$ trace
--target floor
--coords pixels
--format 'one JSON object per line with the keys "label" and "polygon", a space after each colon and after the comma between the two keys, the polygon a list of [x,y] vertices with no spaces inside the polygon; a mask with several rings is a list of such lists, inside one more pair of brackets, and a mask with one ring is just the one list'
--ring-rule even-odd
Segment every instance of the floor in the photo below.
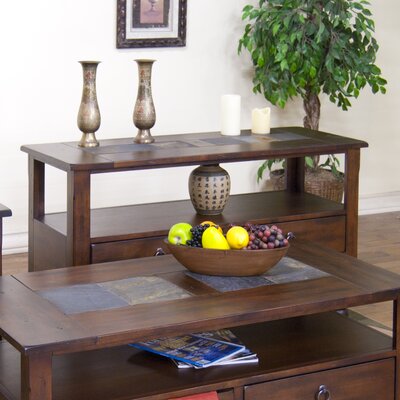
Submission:
{"label": "floor", "polygon": [[[359,246],[358,257],[363,260],[385,269],[400,274],[400,212],[387,213],[370,215],[359,217]],[[392,303],[388,302],[384,303],[379,303],[367,306],[357,307],[354,310],[376,322],[375,327],[379,327],[386,326],[391,327],[392,315]]]}
{"label": "floor", "polygon": [[[383,268],[400,274],[400,212],[378,214],[361,216],[359,218],[359,253],[358,257],[363,260]],[[353,308],[348,311],[351,317],[361,320],[375,328],[386,332],[391,327],[392,313],[392,307],[391,303],[379,303],[371,305]],[[27,253],[10,255],[3,256],[3,274],[11,274],[19,272],[27,271]]]}

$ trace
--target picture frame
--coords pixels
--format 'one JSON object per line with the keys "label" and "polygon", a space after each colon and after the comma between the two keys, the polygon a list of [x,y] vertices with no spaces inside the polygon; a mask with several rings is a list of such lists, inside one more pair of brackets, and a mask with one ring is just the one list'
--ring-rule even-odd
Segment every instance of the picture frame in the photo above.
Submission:
{"label": "picture frame", "polygon": [[121,49],[126,48],[167,47],[181,47],[186,45],[186,28],[187,0],[117,0],[117,29],[116,46]]}

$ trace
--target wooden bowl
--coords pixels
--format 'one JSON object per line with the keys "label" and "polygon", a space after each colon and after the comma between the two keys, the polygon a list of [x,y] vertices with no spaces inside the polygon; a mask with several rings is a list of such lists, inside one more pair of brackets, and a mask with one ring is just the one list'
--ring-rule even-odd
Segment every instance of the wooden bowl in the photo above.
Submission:
{"label": "wooden bowl", "polygon": [[263,274],[277,264],[280,260],[287,253],[289,246],[274,249],[250,250],[217,250],[191,247],[183,245],[176,245],[169,243],[166,239],[166,243],[171,254],[184,266],[190,271],[198,274],[224,276],[251,276]]}

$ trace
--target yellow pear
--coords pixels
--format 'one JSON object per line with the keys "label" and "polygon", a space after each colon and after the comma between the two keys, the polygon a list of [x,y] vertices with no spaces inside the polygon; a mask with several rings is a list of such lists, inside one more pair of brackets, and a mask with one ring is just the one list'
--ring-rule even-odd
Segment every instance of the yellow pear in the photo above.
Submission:
{"label": "yellow pear", "polygon": [[203,248],[212,249],[225,250],[229,250],[230,248],[229,244],[224,236],[216,227],[212,226],[207,228],[204,232],[202,236],[202,244]]}

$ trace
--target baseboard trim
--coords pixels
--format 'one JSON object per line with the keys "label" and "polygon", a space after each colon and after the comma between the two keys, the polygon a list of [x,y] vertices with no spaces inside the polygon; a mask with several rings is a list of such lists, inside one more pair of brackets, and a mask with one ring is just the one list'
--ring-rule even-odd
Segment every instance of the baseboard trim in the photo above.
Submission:
{"label": "baseboard trim", "polygon": [[359,215],[380,214],[378,213],[395,212],[400,211],[400,192],[392,192],[390,193],[376,194],[370,195],[360,196],[359,201]]}
{"label": "baseboard trim", "polygon": [[23,233],[5,234],[3,237],[3,255],[12,254],[23,253],[28,251],[28,232]]}
{"label": "baseboard trim", "polygon": [[[359,215],[380,214],[378,213],[395,212],[400,211],[400,192],[393,192],[389,193],[360,196],[359,203]],[[3,238],[3,255],[21,253],[28,251],[28,235],[27,231],[22,233],[10,234],[5,234]]]}

